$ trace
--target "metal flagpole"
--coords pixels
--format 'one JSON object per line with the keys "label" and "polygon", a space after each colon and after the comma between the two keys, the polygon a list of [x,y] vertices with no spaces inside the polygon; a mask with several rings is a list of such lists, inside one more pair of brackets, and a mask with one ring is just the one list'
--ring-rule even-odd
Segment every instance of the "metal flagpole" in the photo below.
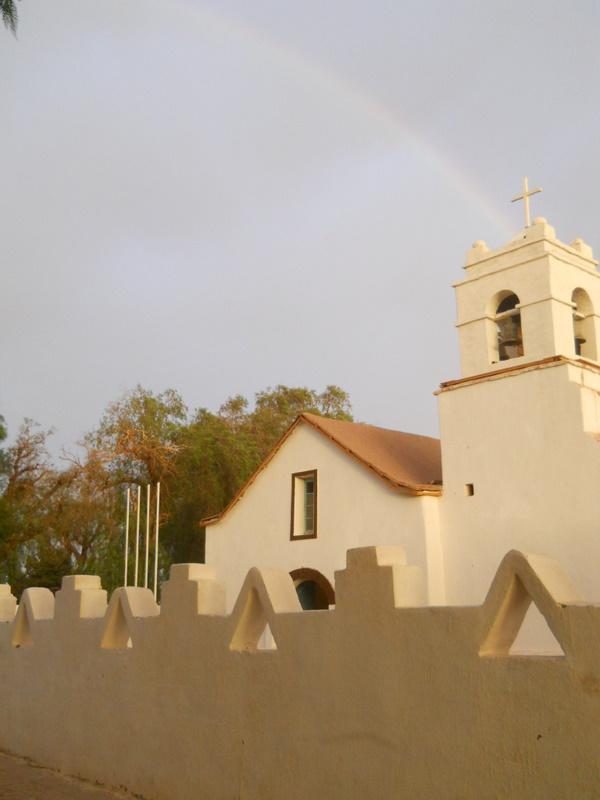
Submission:
{"label": "metal flagpole", "polygon": [[128,559],[129,537],[129,527],[130,505],[130,489],[128,486],[126,494],[126,513],[125,536],[124,572],[124,586],[127,587],[128,583]]}
{"label": "metal flagpole", "polygon": [[136,588],[138,585],[138,578],[139,556],[139,544],[140,522],[141,488],[138,484],[137,499],[137,516],[136,529],[135,552],[135,580],[134,584]]}
{"label": "metal flagpole", "polygon": [[150,512],[151,488],[150,484],[147,484],[146,501],[146,521],[145,544],[145,561],[144,584],[144,588],[148,588],[149,557]]}
{"label": "metal flagpole", "polygon": [[160,500],[160,482],[157,482],[156,489],[156,509],[155,532],[155,541],[154,564],[154,599],[157,600],[158,570],[159,535],[159,522]]}

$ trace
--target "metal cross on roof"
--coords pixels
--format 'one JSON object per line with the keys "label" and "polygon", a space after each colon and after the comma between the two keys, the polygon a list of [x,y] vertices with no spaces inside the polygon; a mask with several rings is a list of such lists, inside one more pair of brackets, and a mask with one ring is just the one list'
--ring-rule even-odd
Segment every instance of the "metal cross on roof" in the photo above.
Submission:
{"label": "metal cross on roof", "polygon": [[525,223],[525,227],[529,227],[531,223],[530,220],[530,212],[529,197],[535,194],[543,191],[542,188],[536,188],[529,191],[528,184],[528,177],[523,177],[523,190],[522,194],[515,196],[511,202],[522,200],[524,201]]}

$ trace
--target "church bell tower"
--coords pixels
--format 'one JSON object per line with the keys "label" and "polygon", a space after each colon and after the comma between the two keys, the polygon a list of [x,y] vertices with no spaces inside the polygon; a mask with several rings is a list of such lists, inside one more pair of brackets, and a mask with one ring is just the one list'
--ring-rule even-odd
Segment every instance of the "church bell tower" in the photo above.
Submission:
{"label": "church bell tower", "polygon": [[501,559],[512,548],[548,555],[562,562],[586,597],[600,600],[600,586],[590,564],[600,563],[600,277],[590,246],[578,238],[569,245],[557,239],[554,228],[541,216],[530,222],[528,204],[530,194],[525,183],[521,199],[525,200],[525,227],[507,244],[491,251],[483,241],[476,241],[467,254],[463,277],[455,285],[462,376],[441,384],[438,394],[442,448],[443,488],[440,513],[447,591],[449,602],[480,602]]}
{"label": "church bell tower", "polygon": [[579,238],[568,245],[557,239],[554,228],[542,217],[538,217],[506,245],[491,251],[483,241],[476,241],[467,254],[464,279],[455,283],[462,375],[466,377],[546,359],[553,356],[578,357],[593,361],[600,360],[600,275],[590,247]]}

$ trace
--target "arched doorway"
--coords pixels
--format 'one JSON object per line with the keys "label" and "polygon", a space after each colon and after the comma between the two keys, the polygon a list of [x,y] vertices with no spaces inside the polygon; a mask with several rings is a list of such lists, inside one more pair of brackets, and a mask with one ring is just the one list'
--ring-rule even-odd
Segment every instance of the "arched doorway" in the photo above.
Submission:
{"label": "arched doorway", "polygon": [[335,604],[335,592],[330,582],[323,574],[316,570],[308,568],[300,568],[289,572],[292,578],[303,610],[309,610],[328,609],[330,605]]}

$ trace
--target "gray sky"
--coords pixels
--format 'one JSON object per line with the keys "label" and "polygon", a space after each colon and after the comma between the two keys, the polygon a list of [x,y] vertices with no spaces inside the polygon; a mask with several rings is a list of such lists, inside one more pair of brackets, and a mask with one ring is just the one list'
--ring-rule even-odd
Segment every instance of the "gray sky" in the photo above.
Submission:
{"label": "gray sky", "polygon": [[546,191],[533,201],[533,214],[547,216],[565,242],[580,234],[600,252],[598,183],[600,175],[600,4],[590,1],[412,2],[393,0],[219,0],[21,0],[19,40],[0,30],[1,261],[0,306],[0,408],[13,434],[24,415],[57,429],[55,447],[72,444],[97,422],[105,405],[138,382],[154,390],[176,387],[190,406],[216,409],[231,393],[247,394],[278,383],[319,388],[335,382],[350,392],[357,419],[403,430],[437,434],[437,412],[432,392],[441,381],[459,376],[452,282],[460,278],[465,251],[476,238],[498,247],[522,227],[522,210],[509,203],[525,173]]}

